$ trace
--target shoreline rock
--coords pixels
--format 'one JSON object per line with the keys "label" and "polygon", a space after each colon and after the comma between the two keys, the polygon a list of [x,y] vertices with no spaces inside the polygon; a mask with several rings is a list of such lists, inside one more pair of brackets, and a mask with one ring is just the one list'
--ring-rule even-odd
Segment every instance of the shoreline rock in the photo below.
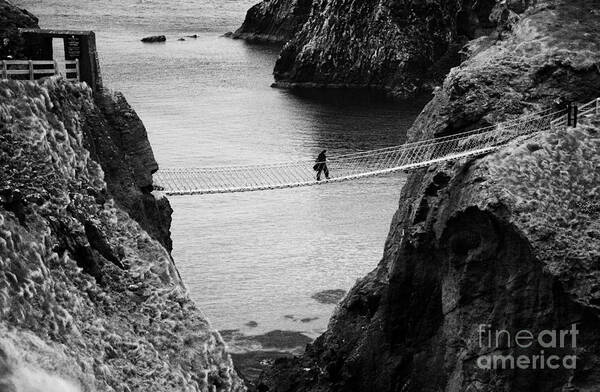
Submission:
{"label": "shoreline rock", "polygon": [[167,40],[165,35],[159,35],[155,36],[151,36],[145,37],[141,39],[141,42],[146,43],[162,43],[166,41]]}
{"label": "shoreline rock", "polygon": [[405,101],[409,99],[422,97],[433,88],[429,86],[418,89],[401,89],[403,87],[383,85],[376,85],[365,83],[356,84],[348,83],[338,83],[298,82],[276,81],[271,84],[272,88],[296,91],[318,91],[323,90],[354,91],[359,93],[376,94],[388,100]]}
{"label": "shoreline rock", "polygon": [[230,349],[231,354],[237,374],[244,380],[250,392],[256,391],[256,383],[261,373],[270,367],[276,361],[284,358],[291,359],[295,355],[303,354],[305,346],[313,340],[301,332],[276,330],[258,335],[246,335],[237,330],[223,330],[219,332]]}
{"label": "shoreline rock", "polygon": [[336,304],[343,299],[346,294],[346,291],[341,289],[329,289],[331,290],[326,290],[318,292],[312,295],[311,298],[322,304]]}
{"label": "shoreline rock", "polygon": [[248,388],[248,392],[253,392],[258,391],[256,387],[256,382],[262,373],[270,367],[276,361],[282,359],[292,359],[294,355],[288,352],[276,351],[249,351],[244,353],[232,353],[231,356],[234,362],[236,371],[240,377],[244,380]]}
{"label": "shoreline rock", "polygon": [[286,42],[285,37],[281,36],[271,35],[267,34],[245,33],[241,33],[230,32],[223,36],[229,38],[236,40],[242,40],[252,44],[263,45],[269,45],[278,46],[282,47],[285,42]]}
{"label": "shoreline rock", "polygon": [[276,351],[297,352],[303,351],[305,345],[313,341],[313,339],[298,331],[278,330],[273,330],[262,334],[252,335],[246,335],[242,333],[237,329],[231,330],[221,330],[220,333],[224,340],[238,351],[258,351],[257,348],[259,348],[263,351],[268,351],[272,350]]}

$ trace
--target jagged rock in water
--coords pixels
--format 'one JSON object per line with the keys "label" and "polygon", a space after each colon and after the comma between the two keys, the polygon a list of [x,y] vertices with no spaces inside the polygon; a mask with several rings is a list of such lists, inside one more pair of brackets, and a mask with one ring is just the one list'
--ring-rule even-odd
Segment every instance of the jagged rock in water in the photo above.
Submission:
{"label": "jagged rock in water", "polygon": [[0,60],[11,57],[15,59],[21,58],[23,42],[18,32],[18,28],[39,28],[37,18],[25,10],[17,7],[5,0],[0,0]]}
{"label": "jagged rock in water", "polygon": [[431,89],[433,85],[441,81],[451,67],[458,65],[460,61],[460,50],[467,41],[495,31],[499,21],[489,19],[493,12],[503,15],[502,10],[511,11],[511,15],[523,10],[524,1],[502,2],[502,8],[493,0],[413,1],[379,0],[369,0],[358,2],[351,0],[333,0],[314,3],[308,20],[300,31],[283,49],[274,70],[276,85],[283,87],[345,87],[377,89],[396,97],[409,97],[422,90]]}
{"label": "jagged rock in water", "polygon": [[308,18],[311,8],[313,0],[265,0],[254,6],[248,11],[244,22],[242,26],[232,34],[232,38],[237,38],[255,42],[280,43],[285,43],[295,35],[302,27]]}
{"label": "jagged rock in water", "polygon": [[312,295],[311,298],[315,299],[318,302],[324,304],[335,304],[339,302],[345,295],[347,291],[340,289],[329,289],[331,290],[326,290],[318,292]]}
{"label": "jagged rock in water", "polygon": [[[575,128],[555,130],[518,138],[502,149],[487,156],[424,169],[411,174],[401,193],[399,209],[393,218],[382,261],[374,271],[358,282],[341,302],[326,331],[300,358],[278,360],[259,382],[262,391],[277,392],[343,392],[584,391],[600,390],[600,294],[600,205],[600,119],[599,115]],[[512,32],[504,32],[500,41],[473,42],[468,60],[451,72],[431,103],[422,112],[409,134],[415,140],[456,133],[552,106],[555,98],[575,99],[584,102],[600,95],[600,14],[593,11],[598,3],[592,0],[563,1],[531,7],[513,23]],[[479,345],[479,326],[488,324],[492,330],[527,331],[534,333],[570,329],[574,322],[578,326],[577,347],[544,348],[538,343],[527,349]],[[480,356],[495,352],[506,355],[537,355],[544,349],[546,355],[578,355],[577,369],[483,369],[478,366]]]}
{"label": "jagged rock in water", "polygon": [[156,35],[158,36],[153,36],[145,37],[141,39],[141,42],[148,43],[161,43],[166,41],[166,36],[162,35]]}
{"label": "jagged rock in water", "polygon": [[[130,163],[122,171],[132,171],[123,183],[149,181],[145,171],[154,168],[146,143],[136,139],[143,136],[141,128],[131,127],[128,135],[118,128],[135,125],[138,121],[119,95],[104,95],[95,102],[91,89],[52,77],[40,83],[9,81],[0,82],[0,386],[1,390],[88,391],[245,391],[233,366],[222,339],[191,301],[167,250],[141,227],[109,194],[119,185],[104,182],[109,176],[92,157],[121,159]],[[86,147],[101,142],[104,136],[105,146]],[[123,172],[114,171],[112,182]],[[142,173],[136,173],[136,168],[145,168]]]}

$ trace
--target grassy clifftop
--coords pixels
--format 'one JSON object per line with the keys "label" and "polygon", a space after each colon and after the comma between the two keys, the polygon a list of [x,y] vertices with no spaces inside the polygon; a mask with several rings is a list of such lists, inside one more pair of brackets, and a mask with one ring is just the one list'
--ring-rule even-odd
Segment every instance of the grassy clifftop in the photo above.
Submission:
{"label": "grassy clifftop", "polygon": [[482,160],[479,170],[491,181],[474,188],[464,190],[473,194],[472,199],[481,199],[480,208],[489,208],[493,204],[510,206],[510,221],[528,238],[540,260],[548,271],[559,279],[567,291],[582,305],[600,309],[600,279],[598,273],[600,258],[600,117],[596,117],[575,129],[561,130],[538,135],[520,144],[513,144],[499,153]]}
{"label": "grassy clifftop", "polygon": [[479,127],[493,125],[498,122],[547,108],[564,109],[565,102],[585,102],[600,95],[600,32],[597,27],[600,22],[600,14],[597,10],[597,0],[574,0],[570,1],[541,1],[513,21],[510,32],[505,32],[501,39],[487,36],[470,42],[464,50],[468,57],[461,65],[451,70],[432,100],[423,111],[409,132],[409,137],[414,140],[456,133]]}

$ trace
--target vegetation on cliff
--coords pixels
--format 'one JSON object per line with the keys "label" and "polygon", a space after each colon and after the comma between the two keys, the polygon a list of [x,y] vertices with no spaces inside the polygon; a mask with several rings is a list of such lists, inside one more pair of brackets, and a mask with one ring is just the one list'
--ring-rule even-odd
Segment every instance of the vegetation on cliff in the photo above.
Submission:
{"label": "vegetation on cliff", "polygon": [[409,132],[409,140],[415,140],[451,134],[484,126],[492,125],[500,121],[517,117],[525,113],[538,111],[545,108],[564,109],[565,102],[585,102],[600,94],[600,33],[595,26],[600,22],[600,14],[594,10],[595,1],[549,1],[530,7],[500,40],[485,37],[469,42],[464,51],[470,56],[458,67],[452,69],[430,103],[426,107]]}
{"label": "vegetation on cliff", "polygon": [[38,28],[38,19],[28,12],[15,6],[11,3],[5,0],[0,0],[0,60],[8,58],[20,58],[21,54],[22,40],[18,32],[18,28]]}
{"label": "vegetation on cliff", "polygon": [[[110,197],[102,168],[92,157],[120,157],[121,151],[107,151],[117,144],[111,139],[115,124],[127,124],[133,116],[113,108],[125,108],[120,96],[103,95],[102,108],[96,103],[89,88],[54,78],[41,83],[6,81],[0,85],[0,390],[111,391],[240,391],[244,389],[234,370],[221,338],[191,301],[167,250]],[[105,147],[85,148],[92,140],[90,121],[97,132],[104,126]],[[140,151],[128,145],[123,151]],[[112,125],[95,121],[112,120]],[[137,176],[133,173],[124,182]]]}
{"label": "vegetation on cliff", "polygon": [[[515,140],[502,150],[477,159],[446,164],[412,173],[402,191],[399,208],[392,222],[383,258],[376,269],[356,284],[337,309],[326,332],[299,358],[278,360],[272,370],[262,376],[262,391],[362,391],[415,391],[590,391],[599,389],[600,334],[598,263],[600,256],[599,226],[600,210],[600,119],[596,117],[574,129],[546,132]],[[512,28],[500,37],[484,38],[469,43],[468,59],[448,75],[442,87],[416,121],[409,135],[412,141],[456,133],[542,109],[558,108],[561,100],[585,102],[600,95],[600,15],[594,0],[539,2],[511,20]],[[493,350],[478,343],[478,327],[488,325],[494,330],[554,331],[568,328],[572,323],[578,326],[577,347],[546,349],[546,355],[578,355],[577,369],[484,369],[478,366],[477,359]],[[526,351],[501,345],[499,353],[536,355],[542,348],[536,343]]]}

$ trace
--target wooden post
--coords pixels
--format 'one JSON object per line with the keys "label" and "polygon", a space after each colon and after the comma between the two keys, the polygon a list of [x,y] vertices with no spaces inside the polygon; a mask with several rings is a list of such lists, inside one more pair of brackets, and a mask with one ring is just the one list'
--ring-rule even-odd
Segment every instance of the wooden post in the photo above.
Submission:
{"label": "wooden post", "polygon": [[35,80],[34,70],[33,65],[33,61],[31,60],[29,60],[29,72],[30,80],[33,81]]}
{"label": "wooden post", "polygon": [[8,79],[7,63],[4,59],[2,62],[2,78],[4,79]]}
{"label": "wooden post", "polygon": [[572,122],[572,107],[570,102],[567,106],[567,127],[570,127]]}
{"label": "wooden post", "polygon": [[55,75],[59,75],[59,69],[58,62],[55,60],[53,60],[54,66]]}
{"label": "wooden post", "polygon": [[80,68],[79,59],[76,59],[76,74],[77,82],[81,81],[80,74]]}
{"label": "wooden post", "polygon": [[577,127],[578,113],[578,107],[576,103],[574,106],[573,104],[573,127]]}

